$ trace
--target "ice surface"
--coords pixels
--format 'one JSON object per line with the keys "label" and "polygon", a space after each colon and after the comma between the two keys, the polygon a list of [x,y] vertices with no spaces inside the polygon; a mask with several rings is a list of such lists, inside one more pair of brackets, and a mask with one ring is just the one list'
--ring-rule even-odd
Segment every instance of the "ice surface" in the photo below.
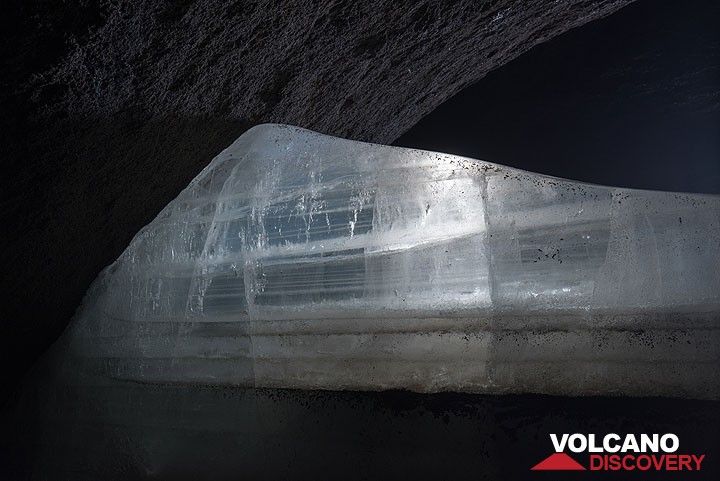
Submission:
{"label": "ice surface", "polygon": [[429,391],[662,394],[719,397],[720,249],[720,197],[645,191],[597,186],[539,175],[458,156],[342,140],[286,125],[261,125],[248,131],[210,163],[132,242],[120,258],[97,279],[58,349],[68,350],[63,368],[82,379],[108,377],[147,381],[338,389],[400,388]]}

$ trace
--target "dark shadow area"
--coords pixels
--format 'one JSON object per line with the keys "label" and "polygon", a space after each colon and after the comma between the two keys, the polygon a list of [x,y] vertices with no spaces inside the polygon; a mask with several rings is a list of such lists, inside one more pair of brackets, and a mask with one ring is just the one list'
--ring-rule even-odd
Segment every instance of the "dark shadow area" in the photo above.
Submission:
{"label": "dark shadow area", "polygon": [[444,103],[397,140],[394,144],[458,154],[561,177],[614,186],[689,192],[720,193],[720,22],[720,3],[712,0],[686,2],[664,1],[637,1],[617,14],[570,32],[535,48]]}
{"label": "dark shadow area", "polygon": [[149,121],[136,112],[125,112],[112,120],[98,119],[59,122],[34,132],[32,148],[18,144],[9,146],[10,158],[22,158],[24,163],[3,187],[2,215],[13,220],[0,243],[0,262],[9,267],[0,277],[0,287],[7,300],[1,311],[0,334],[0,370],[7,381],[0,389],[0,400],[5,390],[14,388],[13,379],[19,378],[44,350],[62,333],[95,276],[126,248],[137,231],[123,226],[145,225],[155,217],[167,201],[177,195],[177,185],[186,186],[202,168],[197,159],[207,158],[210,152],[220,152],[249,126],[245,122],[205,118],[191,118],[169,115]]}
{"label": "dark shadow area", "polygon": [[[716,456],[720,440],[720,413],[718,402],[651,398],[566,398],[535,395],[491,396],[444,393],[438,394],[261,390],[221,387],[171,386],[108,383],[78,387],[36,384],[21,398],[11,426],[6,419],[2,439],[4,479],[71,479],[75,480],[180,479],[196,480],[241,479],[412,479],[416,480],[541,479],[676,479],[679,475],[692,479],[718,479],[720,472]],[[675,433],[680,439],[679,453],[706,454],[702,472],[580,472],[530,472],[530,468],[553,452],[549,433]],[[587,466],[587,454],[580,454],[576,459]]]}

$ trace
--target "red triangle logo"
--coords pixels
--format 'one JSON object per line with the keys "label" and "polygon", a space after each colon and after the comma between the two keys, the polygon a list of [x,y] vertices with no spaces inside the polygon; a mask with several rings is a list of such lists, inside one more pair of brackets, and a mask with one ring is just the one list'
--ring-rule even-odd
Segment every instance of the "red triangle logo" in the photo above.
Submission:
{"label": "red triangle logo", "polygon": [[584,467],[568,455],[563,452],[559,452],[551,455],[534,466],[531,470],[545,471],[556,470],[574,470],[578,471],[587,469]]}

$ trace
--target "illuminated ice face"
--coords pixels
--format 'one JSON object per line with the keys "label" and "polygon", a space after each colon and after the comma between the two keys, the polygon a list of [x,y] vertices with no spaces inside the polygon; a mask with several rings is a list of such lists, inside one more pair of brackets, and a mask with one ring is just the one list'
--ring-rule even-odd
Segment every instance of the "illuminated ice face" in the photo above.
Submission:
{"label": "illuminated ice face", "polygon": [[[220,155],[134,239],[126,251],[96,282],[75,325],[73,346],[80,357],[109,360],[103,369],[129,377],[316,387],[411,387],[419,389],[523,390],[533,381],[516,365],[519,361],[593,353],[593,341],[568,347],[559,341],[569,329],[652,326],[693,318],[717,324],[720,301],[720,197],[677,194],[603,187],[547,177],[457,156],[341,140],[289,126],[262,125],[248,131]],[[515,344],[498,342],[500,330],[516,337]],[[367,374],[367,368],[385,368],[386,375]],[[501,369],[488,367],[499,359],[509,364]],[[597,354],[598,363],[613,361]]]}

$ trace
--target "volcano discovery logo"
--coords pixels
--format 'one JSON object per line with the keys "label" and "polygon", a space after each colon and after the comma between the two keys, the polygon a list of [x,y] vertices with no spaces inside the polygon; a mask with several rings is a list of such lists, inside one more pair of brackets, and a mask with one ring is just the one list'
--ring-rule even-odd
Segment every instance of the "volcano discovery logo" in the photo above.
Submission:
{"label": "volcano discovery logo", "polygon": [[[680,442],[678,436],[670,433],[662,434],[627,434],[623,436],[611,433],[601,437],[594,434],[566,433],[562,434],[550,434],[550,439],[555,450],[554,453],[530,469],[536,471],[586,471],[700,471],[706,454],[679,453]],[[589,458],[585,466],[575,459],[576,454],[589,453]],[[569,450],[573,455],[567,454]]]}

